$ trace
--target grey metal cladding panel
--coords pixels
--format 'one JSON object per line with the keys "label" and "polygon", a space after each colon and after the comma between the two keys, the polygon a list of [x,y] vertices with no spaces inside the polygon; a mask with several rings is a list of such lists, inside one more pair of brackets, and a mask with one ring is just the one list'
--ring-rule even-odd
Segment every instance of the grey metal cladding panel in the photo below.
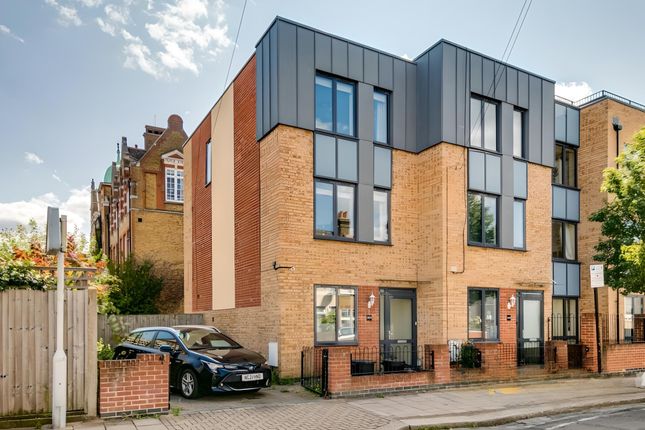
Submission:
{"label": "grey metal cladding panel", "polygon": [[456,75],[457,49],[452,45],[444,44],[443,48],[442,69],[443,83],[441,86],[442,96],[441,119],[442,141],[450,143],[457,143],[456,100]]}
{"label": "grey metal cladding panel", "polygon": [[552,218],[566,219],[566,189],[561,187],[556,186],[552,186]]}
{"label": "grey metal cladding panel", "polygon": [[368,49],[364,49],[363,56],[364,60],[363,71],[364,76],[363,77],[364,82],[377,86],[379,85],[379,54],[376,52]]}
{"label": "grey metal cladding panel", "polygon": [[269,49],[270,45],[270,35],[268,34],[262,42],[262,95],[262,112],[263,134],[268,132],[271,128],[270,107],[270,69],[269,65],[270,61]]}
{"label": "grey metal cladding panel", "polygon": [[315,69],[331,73],[332,71],[332,58],[331,41],[331,37],[320,33],[315,33]]}
{"label": "grey metal cladding panel", "polygon": [[442,94],[443,44],[438,46],[429,52],[428,73],[428,89],[425,95],[428,99],[428,109],[425,118],[418,118],[419,121],[427,121],[428,125],[427,134],[423,137],[428,139],[423,147],[418,150],[422,150],[441,142],[442,137],[441,122],[442,110]]}
{"label": "grey metal cladding panel", "polygon": [[553,262],[553,281],[555,282],[553,286],[553,296],[565,296],[567,293],[567,264],[559,262]]}
{"label": "grey metal cladding panel", "polygon": [[269,63],[270,75],[270,128],[273,128],[279,122],[278,113],[278,42],[277,27],[275,24],[269,32],[270,36],[270,59]]}
{"label": "grey metal cladding panel", "polygon": [[332,73],[344,77],[348,77],[348,46],[347,42],[333,38],[332,41]]}
{"label": "grey metal cladding panel", "polygon": [[406,149],[409,151],[416,151],[417,104],[416,106],[417,94],[416,88],[417,66],[414,64],[406,63],[406,112],[405,116],[406,126]]}
{"label": "grey metal cladding panel", "polygon": [[566,121],[567,123],[567,143],[578,146],[579,144],[579,111],[571,107],[567,107]]}
{"label": "grey metal cladding panel", "polygon": [[500,112],[501,110],[500,118],[501,132],[499,136],[501,140],[501,150],[503,154],[508,155],[513,155],[513,114],[514,110],[513,106],[507,103],[502,102]]}
{"label": "grey metal cladding panel", "polygon": [[348,78],[358,81],[363,81],[363,48],[353,44],[349,44],[348,49]]}
{"label": "grey metal cladding panel", "polygon": [[392,90],[393,86],[393,58],[387,55],[378,53],[378,61],[379,81],[378,86],[388,90]]}
{"label": "grey metal cladding panel", "polygon": [[373,186],[359,183],[357,189],[358,196],[357,197],[358,206],[357,211],[357,238],[359,241],[372,242],[374,233],[373,224]]}
{"label": "grey metal cladding panel", "polygon": [[313,31],[299,27],[297,30],[297,90],[298,126],[307,129],[313,130],[315,126],[314,111],[315,77],[314,42],[314,35]]}
{"label": "grey metal cladding panel", "polygon": [[483,58],[482,71],[482,94],[488,97],[494,97],[494,84],[495,72],[494,63],[491,59]]}
{"label": "grey metal cladding panel", "polygon": [[462,49],[457,49],[456,70],[456,143],[463,146],[467,144],[468,138],[466,135],[466,131],[467,113],[469,110],[470,103],[468,77],[468,52]]}
{"label": "grey metal cladding panel", "polygon": [[498,100],[507,100],[506,90],[506,86],[507,72],[508,67],[500,63],[495,62],[495,98]]}
{"label": "grey metal cladding panel", "polygon": [[500,241],[500,247],[509,249],[514,247],[513,234],[513,222],[514,198],[507,196],[501,196],[501,213],[498,222],[501,228]]}
{"label": "grey metal cladding panel", "polygon": [[473,53],[469,53],[470,61],[470,86],[471,92],[481,94],[483,93],[482,86],[482,57]]}
{"label": "grey metal cladding panel", "polygon": [[374,181],[373,170],[374,172],[374,163],[373,158],[374,146],[372,142],[367,140],[359,140],[358,153],[358,179],[359,183],[364,184],[372,185]]}
{"label": "grey metal cladding panel", "polygon": [[566,219],[574,221],[579,221],[579,209],[580,195],[579,191],[575,190],[567,189],[566,192]]}
{"label": "grey metal cladding panel", "polygon": [[535,163],[541,163],[542,159],[542,111],[541,107],[542,103],[542,92],[541,79],[530,75],[529,80],[529,98],[528,121],[528,160]]}
{"label": "grey metal cladding panel", "polygon": [[256,48],[256,140],[260,140],[264,136],[263,123],[263,111],[262,106],[263,100],[262,79],[263,81],[262,64],[262,46],[261,41]]}
{"label": "grey metal cladding panel", "polygon": [[416,129],[416,141],[414,150],[418,152],[422,148],[427,147],[428,135],[429,105],[429,53],[427,53],[417,60],[416,71],[416,94],[415,98],[416,112],[416,121],[414,125]]}
{"label": "grey metal cladding panel", "polygon": [[517,70],[509,67],[506,67],[506,88],[507,86],[506,95],[506,101],[511,104],[518,105],[518,74]]}
{"label": "grey metal cladding panel", "polygon": [[406,149],[406,63],[395,58],[394,63],[394,72],[391,113],[391,118],[392,129],[390,134],[392,139],[391,144],[398,149]]}
{"label": "grey metal cladding panel", "polygon": [[298,126],[298,122],[297,73],[297,26],[283,21],[278,21],[278,48],[279,53],[278,68],[278,121],[283,124]]}
{"label": "grey metal cladding panel", "polygon": [[525,109],[529,108],[529,77],[526,73],[521,71],[517,71],[518,76],[518,80],[517,84],[518,88],[518,98],[517,105]]}
{"label": "grey metal cladding panel", "polygon": [[[512,155],[503,155],[501,168],[502,168],[501,174],[502,182],[502,195],[507,196],[514,197],[514,160]],[[511,220],[514,218],[510,218]]]}
{"label": "grey metal cladding panel", "polygon": [[580,265],[571,263],[572,264],[567,264],[567,296],[579,297],[580,293]]}
{"label": "grey metal cladding panel", "polygon": [[544,80],[542,82],[542,164],[551,167],[554,165],[554,153],[555,133],[554,129],[555,115],[554,90],[554,84]]}
{"label": "grey metal cladding panel", "polygon": [[359,81],[357,90],[358,92],[357,98],[358,102],[357,108],[358,114],[358,138],[371,141],[373,140],[373,86],[360,82]]}

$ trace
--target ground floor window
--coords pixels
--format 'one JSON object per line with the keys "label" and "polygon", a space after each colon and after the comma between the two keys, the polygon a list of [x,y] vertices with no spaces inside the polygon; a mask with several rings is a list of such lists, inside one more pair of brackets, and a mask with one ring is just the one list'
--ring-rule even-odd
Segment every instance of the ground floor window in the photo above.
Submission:
{"label": "ground floor window", "polygon": [[487,341],[494,340],[498,340],[499,335],[498,314],[498,291],[491,289],[469,288],[468,291],[468,338],[472,340],[483,340]]}
{"label": "ground floor window", "polygon": [[356,289],[352,287],[334,286],[315,286],[315,295],[314,299],[315,307],[315,340],[316,344],[332,344],[355,343],[357,339],[356,318]]}
{"label": "ground floor window", "polygon": [[642,329],[645,325],[644,309],[645,309],[643,296],[626,296],[624,299],[624,340],[627,342],[641,342],[645,341],[645,330]]}
{"label": "ground floor window", "polygon": [[553,339],[568,340],[575,340],[578,336],[578,298],[553,297],[552,304],[552,335]]}

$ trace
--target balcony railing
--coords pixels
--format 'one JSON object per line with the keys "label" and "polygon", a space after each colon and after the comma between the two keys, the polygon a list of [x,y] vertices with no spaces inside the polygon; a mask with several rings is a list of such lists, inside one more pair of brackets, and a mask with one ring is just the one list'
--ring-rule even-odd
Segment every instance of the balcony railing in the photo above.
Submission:
{"label": "balcony railing", "polygon": [[645,105],[635,102],[631,100],[608,91],[602,90],[577,101],[573,103],[575,106],[580,107],[593,102],[599,99],[604,98],[608,98],[619,102],[643,111],[645,111]]}

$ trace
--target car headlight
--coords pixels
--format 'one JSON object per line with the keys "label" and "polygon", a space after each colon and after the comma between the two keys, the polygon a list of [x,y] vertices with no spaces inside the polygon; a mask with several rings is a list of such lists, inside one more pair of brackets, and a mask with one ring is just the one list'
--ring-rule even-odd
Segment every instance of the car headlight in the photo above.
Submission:
{"label": "car headlight", "polygon": [[217,370],[223,367],[221,364],[211,362],[203,361],[204,360],[200,361],[206,366],[213,372],[217,372]]}

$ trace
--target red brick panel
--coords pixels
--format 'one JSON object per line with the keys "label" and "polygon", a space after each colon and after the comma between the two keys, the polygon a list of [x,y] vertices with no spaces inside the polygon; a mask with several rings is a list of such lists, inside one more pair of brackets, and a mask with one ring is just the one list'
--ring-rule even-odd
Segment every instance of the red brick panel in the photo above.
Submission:
{"label": "red brick panel", "polygon": [[260,306],[260,156],[259,145],[256,140],[256,60],[253,56],[237,77],[234,84],[234,181],[235,253],[235,308]]}
{"label": "red brick panel", "polygon": [[196,130],[191,140],[192,156],[192,208],[184,208],[192,211],[193,273],[193,282],[192,295],[193,311],[212,310],[212,219],[211,190],[210,186],[205,186],[206,144],[211,137],[211,117],[210,112]]}
{"label": "red brick panel", "polygon": [[169,355],[141,354],[135,359],[98,361],[99,385],[98,407],[99,415],[103,418],[133,415],[167,413],[169,409]]}
{"label": "red brick panel", "polygon": [[603,372],[611,373],[622,372],[645,369],[645,344],[639,344],[627,344],[607,345],[603,352]]}

